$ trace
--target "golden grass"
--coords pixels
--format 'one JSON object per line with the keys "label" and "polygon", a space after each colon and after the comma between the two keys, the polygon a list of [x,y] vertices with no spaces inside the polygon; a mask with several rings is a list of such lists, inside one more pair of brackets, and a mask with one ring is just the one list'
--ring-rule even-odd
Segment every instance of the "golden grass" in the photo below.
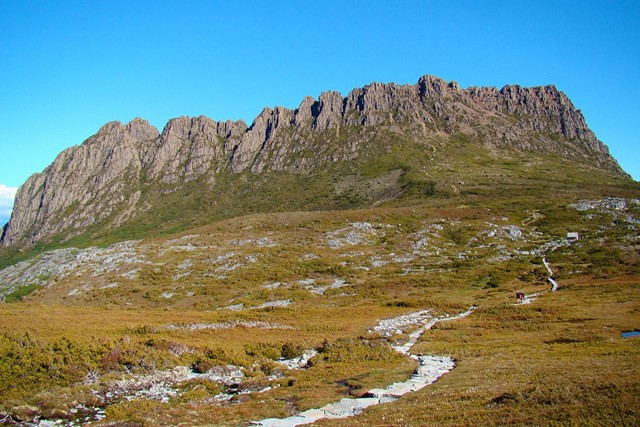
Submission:
{"label": "golden grass", "polygon": [[574,279],[558,292],[545,294],[531,305],[515,306],[506,303],[480,309],[467,318],[441,324],[425,335],[416,351],[451,355],[457,359],[458,366],[433,385],[390,405],[370,408],[363,416],[347,420],[318,422],[323,426],[357,426],[380,425],[407,426],[514,425],[636,425],[640,417],[637,402],[640,395],[640,342],[636,339],[621,339],[620,332],[640,323],[640,278],[634,276],[600,281],[585,277]]}
{"label": "golden grass", "polygon": [[[640,274],[635,263],[637,251],[619,248],[615,240],[626,232],[622,226],[613,230],[608,245],[588,243],[558,250],[549,258],[559,266],[561,291],[550,294],[539,255],[495,260],[498,244],[509,250],[528,250],[556,236],[546,236],[535,242],[484,241],[488,222],[506,224],[501,215],[514,215],[519,226],[529,215],[494,199],[492,210],[475,206],[472,198],[467,206],[455,206],[449,200],[422,206],[353,211],[257,215],[217,223],[185,233],[193,245],[207,247],[206,252],[164,251],[166,239],[143,241],[148,257],[163,266],[144,266],[139,276],[124,281],[120,278],[131,266],[99,276],[70,276],[16,304],[0,304],[0,334],[8,345],[1,361],[6,367],[17,363],[16,354],[28,346],[34,366],[48,365],[28,384],[0,390],[0,411],[24,403],[54,405],[52,395],[69,396],[66,401],[90,399],[78,384],[87,369],[98,370],[106,379],[119,377],[127,368],[139,373],[181,365],[241,364],[249,377],[244,387],[259,389],[272,384],[271,391],[237,396],[225,404],[210,400],[219,389],[193,381],[181,385],[182,395],[165,404],[142,399],[110,405],[106,422],[122,420],[137,421],[149,426],[187,425],[246,425],[249,421],[269,417],[282,417],[405,379],[415,366],[413,361],[365,344],[377,338],[367,331],[381,319],[429,307],[439,314],[463,312],[470,305],[480,306],[470,317],[438,324],[415,346],[415,352],[453,356],[459,365],[433,385],[390,404],[370,408],[361,417],[316,423],[325,426],[518,425],[632,425],[638,422],[640,340],[619,338],[620,331],[640,328]],[[274,383],[265,378],[277,368],[272,360],[286,349],[333,348],[315,358],[309,370],[284,372]],[[371,243],[328,248],[327,236],[360,220],[372,223]],[[287,328],[262,329],[243,326],[208,330],[169,329],[165,326],[254,321]],[[238,261],[254,255],[258,261],[224,273],[225,278],[214,278],[217,257],[232,252]],[[313,295],[297,282],[311,277],[321,286],[343,278],[351,286]],[[556,208],[528,201],[530,208],[545,212],[547,229],[573,226],[568,219],[553,219]],[[416,240],[429,236],[427,251],[439,250],[438,256],[421,253],[401,266],[390,259],[412,253]],[[514,290],[543,294],[530,305],[514,305]],[[250,309],[265,301],[292,300],[294,304],[285,308]],[[275,246],[240,245],[234,241],[263,237],[274,240]],[[191,261],[190,276],[179,281],[173,278],[187,258]],[[92,291],[70,298],[69,291],[90,284]],[[193,291],[193,297],[161,298],[162,291],[183,295]],[[218,308],[242,302],[246,308],[237,312]],[[263,286],[279,281],[287,285],[273,290]],[[190,350],[179,356],[169,353],[174,347]],[[121,282],[118,288],[101,288],[114,280]],[[431,233],[434,224],[444,225],[442,233]],[[388,262],[373,268],[372,259]],[[588,274],[575,272],[588,264]],[[11,370],[2,381],[11,383]],[[594,222],[593,233],[603,224]]]}
{"label": "golden grass", "polygon": [[[424,335],[415,352],[455,356],[458,366],[435,384],[389,405],[370,408],[363,415],[345,420],[321,421],[316,425],[337,426],[392,425],[397,426],[451,425],[631,425],[638,420],[637,401],[640,390],[640,346],[637,339],[621,339],[619,333],[640,325],[640,280],[635,275],[605,280],[580,277],[563,283],[560,292],[545,293],[530,305],[513,305],[509,293],[489,299],[468,318],[438,324]],[[320,406],[346,395],[357,395],[369,389],[404,379],[413,366],[404,360],[383,359],[357,363],[353,360],[318,362],[312,369],[290,373],[271,392],[243,397],[233,404],[221,405],[207,402],[196,390],[181,401],[165,404],[143,400],[114,406],[109,409],[110,419],[138,420],[147,425],[175,425],[181,422],[193,425],[239,425],[251,419],[287,416],[294,412]],[[302,309],[288,308],[251,312],[250,319],[295,326],[295,331],[239,328],[215,331],[167,331],[143,334],[143,338],[164,339],[199,347],[217,348],[240,352],[249,343],[297,342],[307,346],[318,346],[326,339],[336,340],[361,335],[379,319],[410,311],[405,308],[363,305],[359,307],[306,307]],[[192,323],[222,321],[242,317],[240,313],[214,312],[210,313],[155,310],[115,310],[69,307],[46,307],[14,304],[0,306],[0,314],[4,320],[1,332],[29,332],[34,338],[46,340],[64,336],[78,341],[89,340],[87,333],[117,339],[143,325],[155,327],[172,323]]]}

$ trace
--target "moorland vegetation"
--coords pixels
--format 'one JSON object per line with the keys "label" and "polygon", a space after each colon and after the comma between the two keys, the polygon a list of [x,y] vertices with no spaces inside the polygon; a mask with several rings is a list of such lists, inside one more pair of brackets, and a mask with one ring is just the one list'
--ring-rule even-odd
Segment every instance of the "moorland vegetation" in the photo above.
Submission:
{"label": "moorland vegetation", "polygon": [[[609,206],[599,189],[560,185],[552,191],[528,189],[519,196],[492,193],[439,196],[398,206],[325,212],[290,212],[242,216],[170,236],[66,251],[68,269],[37,277],[37,285],[25,284],[4,295],[0,342],[2,411],[13,418],[90,419],[93,426],[123,420],[144,425],[246,425],[253,420],[290,415],[407,378],[416,363],[391,350],[390,343],[406,340],[407,330],[386,338],[370,331],[379,320],[427,308],[439,317],[478,307],[471,316],[437,325],[419,340],[415,352],[454,357],[457,367],[433,385],[392,403],[370,408],[357,418],[318,421],[317,425],[458,425],[462,424],[539,425],[630,425],[639,419],[636,407],[640,374],[636,365],[640,351],[637,339],[622,339],[619,332],[640,327],[638,241],[640,207],[634,187],[607,185],[607,195],[615,194],[625,209]],[[171,384],[169,395],[117,395],[115,385],[124,380],[171,370],[181,365],[198,374],[217,369],[240,369],[243,377],[231,385],[196,376]],[[319,351],[304,370],[283,369],[276,360],[300,356],[307,349]],[[44,254],[4,270],[21,268],[20,278],[46,265]],[[551,294],[543,261],[546,256],[561,288]],[[537,297],[528,305],[514,304],[516,289]],[[582,239],[570,245],[566,241],[566,232],[578,230]]]}

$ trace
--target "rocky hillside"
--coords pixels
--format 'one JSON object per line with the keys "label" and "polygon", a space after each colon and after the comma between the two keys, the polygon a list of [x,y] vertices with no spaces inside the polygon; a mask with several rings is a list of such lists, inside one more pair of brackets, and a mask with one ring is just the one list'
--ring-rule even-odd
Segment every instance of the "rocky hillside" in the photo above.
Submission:
{"label": "rocky hillside", "polygon": [[472,155],[486,170],[475,174],[487,181],[496,178],[485,172],[496,168],[495,162],[516,154],[530,163],[545,163],[547,158],[561,159],[587,171],[591,180],[593,170],[606,177],[629,179],[587,125],[580,111],[575,108],[567,96],[552,86],[525,88],[518,86],[461,89],[457,84],[426,75],[413,85],[373,84],[352,91],[345,97],[337,92],[323,92],[317,100],[306,96],[297,109],[265,108],[249,127],[242,121],[219,122],[205,117],[171,119],[161,132],[140,118],[126,124],[110,122],[80,145],[64,150],[47,169],[30,177],[18,191],[12,217],[1,235],[3,247],[29,247],[39,243],[60,243],[83,236],[91,242],[105,235],[121,235],[120,241],[144,232],[170,231],[244,213],[291,209],[332,209],[372,205],[382,201],[464,189],[461,171],[450,162],[466,163],[465,156]]}
{"label": "rocky hillside", "polygon": [[[15,300],[14,296],[37,290],[35,298],[44,304],[133,306],[150,308],[167,306],[205,308],[214,305],[221,309],[264,308],[272,306],[287,306],[302,295],[345,297],[344,291],[353,291],[352,277],[359,276],[359,283],[371,283],[370,275],[415,275],[430,266],[432,272],[447,268],[463,269],[462,260],[479,267],[531,256],[541,258],[555,247],[569,245],[564,236],[556,232],[553,239],[540,233],[537,226],[546,215],[539,213],[518,213],[529,216],[519,221],[483,210],[469,208],[432,211],[415,208],[384,208],[384,214],[378,213],[378,219],[385,218],[385,222],[353,221],[355,215],[370,215],[377,210],[256,215],[194,229],[179,237],[120,242],[107,247],[71,248],[55,249],[0,270],[0,302]],[[629,250],[635,247],[640,227],[640,199],[605,198],[594,200],[580,200],[563,208],[565,216],[575,221],[574,225],[595,242]],[[250,281],[259,288],[254,292],[243,288]],[[456,212],[458,218],[438,217]],[[264,289],[274,294],[265,294]]]}

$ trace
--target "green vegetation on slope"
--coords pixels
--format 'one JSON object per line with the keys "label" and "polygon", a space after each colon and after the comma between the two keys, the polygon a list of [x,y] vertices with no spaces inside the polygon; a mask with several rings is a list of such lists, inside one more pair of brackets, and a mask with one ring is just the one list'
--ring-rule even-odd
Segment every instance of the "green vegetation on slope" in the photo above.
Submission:
{"label": "green vegetation on slope", "polygon": [[[467,196],[465,203],[473,202],[473,197],[482,199],[477,203],[486,204],[488,198],[544,198],[552,194],[572,200],[593,193],[621,196],[633,193],[638,185],[592,165],[582,158],[569,159],[552,154],[525,150],[514,150],[512,146],[486,146],[480,136],[473,138],[461,133],[444,136],[435,135],[428,138],[413,131],[393,132],[384,128],[352,128],[311,134],[305,145],[314,149],[291,153],[283,161],[290,170],[300,169],[298,173],[269,168],[257,174],[248,171],[238,174],[218,170],[223,166],[212,164],[210,172],[195,180],[179,184],[152,182],[143,177],[139,187],[131,188],[132,193],[139,190],[141,195],[130,219],[116,226],[113,222],[126,208],[113,212],[111,216],[80,233],[73,229],[66,230],[46,241],[41,241],[34,247],[21,250],[6,248],[0,249],[0,268],[48,249],[75,246],[105,245],[120,241],[172,234],[215,221],[259,213],[355,209],[376,206],[402,206],[433,199],[439,200]],[[357,142],[358,152],[352,160],[328,161],[337,150],[347,150],[348,145]],[[538,137],[532,136],[531,145]]]}

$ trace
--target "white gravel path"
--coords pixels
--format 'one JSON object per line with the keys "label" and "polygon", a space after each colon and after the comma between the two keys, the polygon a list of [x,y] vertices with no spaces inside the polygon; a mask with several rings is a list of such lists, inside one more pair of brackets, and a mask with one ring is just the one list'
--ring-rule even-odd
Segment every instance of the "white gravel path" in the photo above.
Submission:
{"label": "white gravel path", "polygon": [[446,356],[419,356],[410,354],[410,350],[425,331],[429,329],[437,322],[458,319],[466,316],[472,313],[473,308],[467,311],[451,317],[434,318],[429,316],[426,310],[381,321],[374,329],[377,332],[384,333],[388,331],[400,331],[413,326],[419,326],[418,329],[409,334],[409,340],[403,345],[394,346],[395,350],[416,360],[421,364],[408,380],[392,384],[383,389],[373,389],[360,398],[344,398],[337,402],[331,403],[320,408],[308,410],[287,418],[270,418],[252,422],[252,425],[264,427],[291,427],[313,423],[323,418],[345,418],[361,414],[367,407],[389,402],[393,402],[405,394],[419,390],[434,382],[443,375],[455,367],[454,360]]}

